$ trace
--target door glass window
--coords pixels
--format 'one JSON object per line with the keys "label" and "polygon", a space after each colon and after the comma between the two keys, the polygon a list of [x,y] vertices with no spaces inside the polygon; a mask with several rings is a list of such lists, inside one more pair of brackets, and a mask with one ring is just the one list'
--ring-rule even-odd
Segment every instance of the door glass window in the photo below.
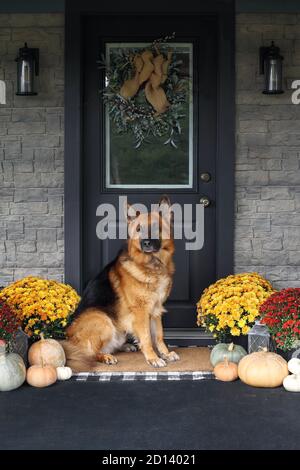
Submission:
{"label": "door glass window", "polygon": [[193,162],[193,43],[169,43],[149,44],[142,43],[106,43],[106,63],[104,100],[105,104],[105,188],[192,188]]}

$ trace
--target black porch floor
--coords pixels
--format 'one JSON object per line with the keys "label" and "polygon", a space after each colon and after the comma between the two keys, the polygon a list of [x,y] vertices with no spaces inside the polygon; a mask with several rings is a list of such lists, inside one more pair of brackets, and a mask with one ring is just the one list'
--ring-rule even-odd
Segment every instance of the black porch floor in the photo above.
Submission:
{"label": "black porch floor", "polygon": [[213,380],[177,382],[89,383],[76,383],[72,380],[44,389],[35,389],[26,385],[13,392],[0,393],[0,449],[7,449],[171,449],[300,449],[300,394],[286,393],[283,388],[275,389],[257,389],[248,387],[238,381],[234,383],[223,383]]}

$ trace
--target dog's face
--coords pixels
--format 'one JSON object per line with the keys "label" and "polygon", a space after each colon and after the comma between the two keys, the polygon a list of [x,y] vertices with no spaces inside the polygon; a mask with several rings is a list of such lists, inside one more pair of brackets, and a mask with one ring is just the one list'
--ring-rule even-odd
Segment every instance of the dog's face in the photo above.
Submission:
{"label": "dog's face", "polygon": [[168,198],[164,197],[159,203],[160,211],[148,213],[134,213],[130,215],[130,210],[131,206],[128,207],[127,217],[129,238],[128,243],[128,249],[130,256],[134,257],[137,262],[143,263],[147,263],[156,259],[163,262],[173,255],[174,251],[174,243],[172,235],[172,227],[170,209],[170,202]]}

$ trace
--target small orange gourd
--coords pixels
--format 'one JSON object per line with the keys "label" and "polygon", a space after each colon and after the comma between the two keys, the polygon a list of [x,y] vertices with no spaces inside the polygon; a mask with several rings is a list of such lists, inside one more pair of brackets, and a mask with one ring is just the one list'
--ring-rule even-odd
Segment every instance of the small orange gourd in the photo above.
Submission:
{"label": "small orange gourd", "polygon": [[32,386],[36,387],[41,388],[49,386],[53,384],[57,381],[57,373],[55,367],[48,365],[34,365],[29,367],[27,371],[26,379],[28,383]]}
{"label": "small orange gourd", "polygon": [[238,369],[237,364],[228,361],[228,359],[225,355],[224,360],[224,361],[218,363],[214,368],[214,373],[217,379],[228,382],[236,380],[238,377]]}

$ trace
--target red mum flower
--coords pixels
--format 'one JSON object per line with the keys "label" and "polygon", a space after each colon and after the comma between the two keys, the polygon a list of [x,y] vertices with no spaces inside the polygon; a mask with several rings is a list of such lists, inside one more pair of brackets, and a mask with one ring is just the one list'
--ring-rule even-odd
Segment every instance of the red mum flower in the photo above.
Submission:
{"label": "red mum flower", "polygon": [[1,340],[5,340],[7,342],[11,341],[14,337],[20,324],[19,320],[17,318],[13,312],[7,304],[0,302],[0,338]]}
{"label": "red mum flower", "polygon": [[283,349],[288,350],[292,348],[295,341],[300,339],[300,288],[288,288],[272,294],[260,307],[260,312],[262,319],[262,323],[266,324],[277,345]]}

